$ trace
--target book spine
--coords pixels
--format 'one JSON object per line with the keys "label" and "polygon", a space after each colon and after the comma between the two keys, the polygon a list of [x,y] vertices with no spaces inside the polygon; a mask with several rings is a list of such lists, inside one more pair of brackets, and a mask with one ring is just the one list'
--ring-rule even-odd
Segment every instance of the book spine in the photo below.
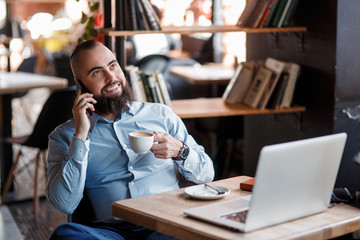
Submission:
{"label": "book spine", "polygon": [[265,13],[266,15],[266,10],[268,9],[269,1],[272,1],[270,0],[264,0],[260,3],[263,5],[260,6],[260,10],[257,12],[256,13],[257,17],[255,21],[251,26],[252,27],[258,27],[261,21],[264,16]]}
{"label": "book spine", "polygon": [[152,76],[152,77],[154,80],[156,93],[158,97],[159,101],[161,104],[165,104],[165,101],[162,93],[161,90],[159,83],[157,79],[157,73],[153,73]]}
{"label": "book spine", "polygon": [[240,64],[239,65],[236,69],[233,76],[230,80],[222,96],[222,98],[226,100],[226,99],[232,101],[229,99],[233,99],[234,98],[230,96],[233,95],[230,93],[234,92],[234,86],[240,74],[241,70],[243,66],[244,65]]}
{"label": "book spine", "polygon": [[162,74],[160,73],[156,73],[156,78],[159,84],[162,95],[164,99],[165,104],[171,108],[172,108],[171,100],[169,92],[167,87],[166,84],[165,80]]}
{"label": "book spine", "polygon": [[255,76],[255,78],[249,91],[247,95],[244,100],[244,104],[254,108],[257,106],[265,88],[268,81],[269,81],[272,74],[272,71],[261,66]]}
{"label": "book spine", "polygon": [[132,30],[138,30],[138,26],[136,12],[136,0],[130,0],[130,8],[131,14],[132,26]]}
{"label": "book spine", "polygon": [[155,81],[152,74],[151,73],[147,73],[149,74],[145,74],[147,75],[147,79],[148,81],[149,87],[152,97],[154,103],[160,103],[159,96],[157,94],[156,88]]}
{"label": "book spine", "polygon": [[134,100],[137,101],[141,102],[144,101],[143,94],[140,92],[144,90],[140,88],[139,81],[139,75],[137,74],[138,70],[138,67],[131,65],[126,67],[126,71],[128,72],[130,79],[131,87],[133,94]]}
{"label": "book spine", "polygon": [[138,98],[138,93],[137,86],[135,86],[135,79],[132,73],[133,69],[134,71],[135,66],[131,65],[126,67],[125,68],[125,69],[130,80],[130,85],[133,95],[134,101],[139,101]]}
{"label": "book spine", "polygon": [[274,16],[272,20],[271,26],[273,27],[277,27],[283,12],[285,7],[286,7],[286,5],[288,1],[289,0],[280,0],[280,1],[277,8],[275,14],[274,12]]}
{"label": "book spine", "polygon": [[123,0],[122,19],[123,17],[124,30],[133,30],[132,20],[131,15],[131,9],[130,0]]}
{"label": "book spine", "polygon": [[283,108],[288,108],[291,106],[294,93],[297,80],[300,74],[300,65],[294,63],[290,63],[291,67],[288,68],[290,68],[289,75],[289,81],[285,90],[284,95],[281,102],[280,107]]}
{"label": "book spine", "polygon": [[290,6],[287,14],[286,15],[283,23],[283,27],[288,27],[290,24],[291,19],[296,9],[299,2],[299,0],[293,0]]}
{"label": "book spine", "polygon": [[161,26],[159,17],[155,10],[153,5],[148,1],[146,1],[146,2],[148,6],[148,7],[152,13],[152,15],[153,15],[155,19],[155,23],[156,23],[158,28],[160,29],[158,30],[161,30]]}
{"label": "book spine", "polygon": [[255,27],[261,19],[261,18],[263,14],[266,9],[268,0],[259,0],[248,18],[243,24],[244,27]]}
{"label": "book spine", "polygon": [[268,16],[265,21],[263,25],[263,27],[268,27],[270,26],[275,13],[279,3],[282,0],[274,0],[274,2],[272,6],[271,5],[271,9]]}
{"label": "book spine", "polygon": [[270,1],[267,5],[267,7],[258,25],[258,27],[262,27],[264,26],[265,22],[269,16],[269,15],[274,4],[274,1],[276,0],[270,0]]}
{"label": "book spine", "polygon": [[263,109],[265,108],[269,101],[272,95],[280,77],[285,68],[285,64],[284,62],[268,57],[265,62],[265,67],[266,67],[272,71],[273,71],[274,75],[273,76],[270,80],[264,91],[263,97],[261,99],[259,103],[258,108]]}
{"label": "book spine", "polygon": [[262,109],[264,109],[266,106],[271,96],[273,90],[276,85],[276,73],[273,73],[269,81],[266,85],[264,89],[263,93],[260,99],[258,105],[257,103],[257,108]]}
{"label": "book spine", "polygon": [[254,9],[256,4],[259,1],[257,0],[251,0],[249,1],[248,1],[245,8],[239,18],[236,25],[240,27],[244,27],[244,23],[249,17]]}
{"label": "book spine", "polygon": [[281,100],[283,99],[286,87],[289,83],[289,74],[288,72],[284,72],[281,83],[282,83],[279,89],[279,91],[278,95],[277,95],[272,107],[273,109],[277,109],[281,108],[280,103],[281,105]]}
{"label": "book spine", "polygon": [[140,30],[145,30],[145,28],[142,17],[140,11],[139,7],[138,3],[139,4],[137,0],[132,0],[134,1],[135,11],[137,25],[137,29]]}
{"label": "book spine", "polygon": [[152,7],[148,0],[141,0],[143,9],[150,28],[150,30],[160,30],[160,28],[157,22],[156,23],[156,19],[152,12]]}
{"label": "book spine", "polygon": [[148,22],[145,12],[145,11],[142,4],[142,0],[137,0],[138,5],[140,14],[144,27],[143,31],[144,30],[151,30],[151,29]]}
{"label": "book spine", "polygon": [[236,101],[237,103],[242,102],[246,95],[252,82],[255,65],[254,63],[245,63],[242,74],[241,79],[241,85],[238,91],[237,97]]}
{"label": "book spine", "polygon": [[278,24],[277,27],[282,27],[283,22],[288,11],[291,4],[293,0],[288,0],[283,12],[280,19]]}
{"label": "book spine", "polygon": [[147,102],[154,102],[154,99],[153,99],[151,91],[148,83],[147,76],[144,72],[141,72],[140,75],[144,88],[145,93]]}

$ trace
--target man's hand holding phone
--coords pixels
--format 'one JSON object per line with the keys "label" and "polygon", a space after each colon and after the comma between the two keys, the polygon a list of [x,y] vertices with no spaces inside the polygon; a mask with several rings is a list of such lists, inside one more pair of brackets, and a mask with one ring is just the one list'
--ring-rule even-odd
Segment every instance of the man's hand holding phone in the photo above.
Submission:
{"label": "man's hand holding phone", "polygon": [[96,100],[93,98],[93,94],[91,93],[83,93],[83,89],[81,87],[78,91],[78,93],[72,110],[75,122],[75,136],[85,141],[87,137],[88,132],[90,128],[90,121],[88,117],[89,113],[95,111],[94,104],[96,104]]}

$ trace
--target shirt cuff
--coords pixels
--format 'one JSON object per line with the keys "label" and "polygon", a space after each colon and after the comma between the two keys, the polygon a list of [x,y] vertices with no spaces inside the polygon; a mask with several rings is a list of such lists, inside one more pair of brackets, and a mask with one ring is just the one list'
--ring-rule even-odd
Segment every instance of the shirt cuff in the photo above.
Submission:
{"label": "shirt cuff", "polygon": [[71,140],[68,152],[68,157],[69,155],[70,159],[73,159],[78,162],[81,162],[85,161],[85,157],[89,150],[90,140],[88,139],[85,141],[84,141],[79,138],[75,136],[73,136]]}
{"label": "shirt cuff", "polygon": [[190,147],[189,149],[189,153],[188,157],[184,160],[177,160],[176,162],[180,165],[186,170],[196,169],[197,165],[197,153],[193,150]]}

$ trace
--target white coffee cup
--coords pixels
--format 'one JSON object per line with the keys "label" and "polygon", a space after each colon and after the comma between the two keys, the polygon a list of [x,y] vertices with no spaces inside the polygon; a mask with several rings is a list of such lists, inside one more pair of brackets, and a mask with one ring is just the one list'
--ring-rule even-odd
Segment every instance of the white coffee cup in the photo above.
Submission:
{"label": "white coffee cup", "polygon": [[135,153],[142,154],[146,153],[149,151],[153,144],[154,137],[152,133],[144,132],[133,132],[129,133],[129,141],[131,146]]}

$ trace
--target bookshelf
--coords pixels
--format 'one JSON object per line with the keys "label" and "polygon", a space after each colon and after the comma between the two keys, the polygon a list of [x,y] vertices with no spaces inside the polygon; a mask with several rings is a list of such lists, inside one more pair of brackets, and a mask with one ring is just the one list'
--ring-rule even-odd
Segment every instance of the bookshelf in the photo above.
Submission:
{"label": "bookshelf", "polygon": [[266,114],[291,113],[305,112],[306,108],[303,106],[294,106],[290,108],[276,109],[262,109],[252,108],[245,105],[241,103],[235,104],[227,104],[223,98],[198,98],[194,99],[174,100],[171,102],[173,110],[177,115],[183,119],[194,118],[222,117],[235,116],[257,115]]}
{"label": "bookshelf", "polygon": [[[302,37],[301,34],[307,31],[307,27],[302,26],[296,27],[280,27],[258,28],[241,27],[234,25],[222,25],[200,26],[174,26],[162,27],[161,30],[123,30],[123,22],[119,15],[121,12],[122,2],[118,0],[110,3],[104,0],[104,13],[109,16],[105,16],[104,29],[100,30],[105,36],[105,43],[109,48],[114,50],[121,66],[124,69],[126,65],[125,44],[125,38],[128,36],[132,36],[138,34],[149,34],[158,33],[169,34],[174,33],[185,34],[200,33],[239,32],[244,32],[253,34],[260,33],[296,33],[296,36]],[[116,9],[115,15],[115,27],[112,26],[111,19],[111,13],[113,13],[112,9]],[[112,46],[111,38],[115,39],[115,47]],[[290,111],[299,111],[299,109],[294,109]],[[239,115],[247,115],[243,113]]]}
{"label": "bookshelf", "polygon": [[117,37],[130,36],[137,34],[164,33],[165,34],[177,33],[181,34],[202,33],[207,33],[230,32],[235,32],[258,33],[270,33],[293,32],[306,32],[308,28],[304,27],[293,27],[271,28],[246,28],[240,27],[233,25],[213,25],[211,26],[194,26],[190,27],[184,26],[180,26],[162,27],[162,30],[155,31],[155,30],[130,31],[128,30],[121,31],[110,28],[103,29],[102,32],[106,35],[113,37]]}

